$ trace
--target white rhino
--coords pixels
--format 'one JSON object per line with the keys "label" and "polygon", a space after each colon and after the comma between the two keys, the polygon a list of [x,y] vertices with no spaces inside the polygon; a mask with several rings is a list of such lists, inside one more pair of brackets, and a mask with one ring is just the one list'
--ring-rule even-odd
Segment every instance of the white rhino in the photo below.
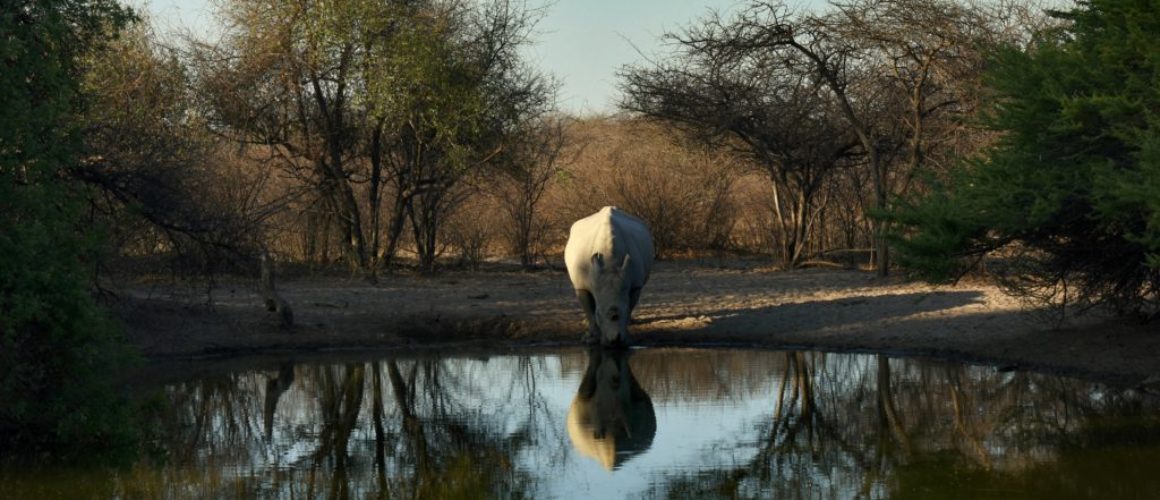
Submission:
{"label": "white rhino", "polygon": [[615,207],[606,206],[596,213],[577,221],[572,225],[565,251],[565,263],[572,283],[585,314],[589,327],[586,340],[590,343],[599,342],[606,346],[628,344],[627,330],[632,312],[639,300],[642,288],[648,281],[652,266],[654,249],[651,235],[647,226],[643,221]]}
{"label": "white rhino", "polygon": [[656,433],[656,415],[650,398],[634,377],[627,361],[631,351],[617,350],[606,350],[593,346],[588,353],[588,363],[578,391],[569,408],[566,418],[566,429],[573,446],[580,454],[596,460],[607,470],[614,470],[630,458],[644,452],[650,448]]}

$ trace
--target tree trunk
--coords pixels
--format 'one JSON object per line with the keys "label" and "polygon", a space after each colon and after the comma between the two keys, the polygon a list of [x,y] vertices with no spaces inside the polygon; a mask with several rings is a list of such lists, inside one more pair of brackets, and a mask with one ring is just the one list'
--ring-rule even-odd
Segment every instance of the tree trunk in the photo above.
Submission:
{"label": "tree trunk", "polygon": [[411,223],[420,262],[420,272],[427,274],[433,273],[435,269],[437,250],[437,230],[440,223],[440,204],[443,192],[437,189],[433,189],[417,196],[417,205],[410,211]]}
{"label": "tree trunk", "polygon": [[[886,222],[879,220],[874,224],[875,230],[875,265],[877,277],[885,277],[889,275],[890,257],[889,246],[886,237],[888,227]],[[887,202],[887,194],[885,189],[885,185],[876,178],[876,208],[881,211],[885,211],[888,207]]]}
{"label": "tree trunk", "polygon": [[381,190],[382,186],[383,154],[382,136],[385,120],[380,118],[377,123],[372,134],[370,157],[371,163],[371,170],[368,189],[368,202],[370,213],[370,248],[368,254],[369,261],[368,274],[367,278],[373,282],[377,280],[376,273],[380,263],[379,250],[381,239]]}
{"label": "tree trunk", "polygon": [[[343,248],[353,271],[367,271],[369,263],[367,257],[366,240],[364,236],[360,211],[351,186],[347,178],[343,162],[344,122],[343,114],[345,87],[340,68],[340,75],[338,87],[335,91],[334,102],[329,101],[318,76],[312,74],[311,83],[315,101],[322,116],[324,125],[325,157],[319,160],[319,170],[324,178],[324,187],[331,198],[336,215],[343,226]],[[345,50],[342,59],[345,63],[349,56]]]}
{"label": "tree trunk", "polygon": [[[869,166],[873,173],[873,179],[876,196],[876,208],[883,211],[887,209],[887,179],[877,148],[864,123],[859,119],[835,69],[831,67],[815,52],[791,39],[788,44],[813,61],[819,74],[837,98],[839,107],[853,130],[867,157]],[[885,236],[886,225],[880,222],[874,225],[875,266],[877,275],[882,278],[889,274],[889,253]]]}
{"label": "tree trunk", "polygon": [[400,238],[406,221],[410,216],[411,208],[411,202],[409,196],[405,193],[399,193],[396,197],[387,236],[387,244],[380,257],[381,265],[386,268],[390,266],[397,252],[398,244]]}

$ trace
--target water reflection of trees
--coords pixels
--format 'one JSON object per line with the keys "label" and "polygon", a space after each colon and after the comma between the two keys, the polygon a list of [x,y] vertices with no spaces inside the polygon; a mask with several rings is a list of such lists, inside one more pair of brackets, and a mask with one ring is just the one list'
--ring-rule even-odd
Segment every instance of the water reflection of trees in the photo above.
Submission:
{"label": "water reflection of trees", "polygon": [[[652,489],[651,495],[681,498],[697,496],[796,498],[800,497],[859,498],[965,496],[1003,491],[1005,496],[1037,495],[1052,491],[1074,497],[1135,497],[1155,491],[1160,482],[1145,464],[1157,459],[1160,436],[1160,405],[1133,392],[1107,391],[1099,386],[1045,374],[998,373],[989,368],[892,360],[885,356],[838,356],[821,353],[785,352],[781,364],[766,366],[778,372],[768,421],[758,423],[759,445],[749,461],[735,467],[672,475]],[[1100,452],[1109,445],[1128,444],[1148,461],[1127,461],[1115,453]],[[1129,431],[1131,438],[1115,435],[1115,429]],[[1121,463],[1121,467],[1109,468],[1104,463]],[[1104,488],[1094,489],[1089,484],[1102,484]],[[1109,424],[1114,437],[1107,437]]]}
{"label": "water reflection of trees", "polygon": [[[684,472],[650,469],[654,497],[931,497],[987,491],[1024,493],[1092,491],[1094,496],[1132,497],[1160,491],[1160,477],[1147,466],[1160,460],[1160,404],[1131,392],[1108,391],[1096,385],[1045,375],[996,372],[990,368],[907,361],[880,356],[761,351],[641,350],[627,360],[632,375],[657,407],[657,418],[693,408],[746,408],[741,432],[717,442],[705,438],[703,458],[678,464]],[[160,421],[164,467],[139,467],[116,478],[118,496],[171,497],[516,497],[571,490],[558,482],[579,468],[564,425],[568,404],[590,365],[584,350],[560,354],[448,359],[393,359],[369,363],[273,365],[262,371],[217,376],[165,388],[166,416]],[[625,468],[665,461],[649,454],[664,444],[656,442]],[[599,481],[615,480],[623,468]]]}
{"label": "water reflection of trees", "polygon": [[[518,497],[531,493],[528,475],[514,466],[513,457],[535,442],[536,422],[548,419],[536,412],[550,410],[537,397],[529,358],[511,358],[515,366],[479,372],[486,364],[427,359],[329,365],[285,365],[271,372],[223,376],[172,386],[165,391],[171,413],[163,421],[164,448],[169,462],[161,477],[127,489],[181,496],[259,495],[343,498],[446,498],[487,496]],[[523,408],[507,404],[514,394],[533,404]],[[506,375],[509,380],[497,380],[497,375]],[[506,393],[494,389],[506,385]]]}

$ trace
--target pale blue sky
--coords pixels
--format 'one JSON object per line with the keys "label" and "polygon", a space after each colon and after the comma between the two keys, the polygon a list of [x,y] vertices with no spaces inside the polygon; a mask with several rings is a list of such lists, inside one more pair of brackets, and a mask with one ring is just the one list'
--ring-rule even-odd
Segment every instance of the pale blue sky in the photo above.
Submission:
{"label": "pale blue sky", "polygon": [[[664,32],[680,29],[713,9],[727,11],[738,4],[738,0],[556,0],[537,28],[536,45],[527,52],[530,60],[558,77],[563,84],[560,95],[561,110],[576,114],[607,113],[615,111],[617,96],[615,71],[623,65],[642,61],[637,49],[650,57],[663,50],[660,37]],[[192,30],[197,36],[212,37],[215,22],[212,0],[136,0],[137,4],[145,3],[155,23],[162,32],[185,28]],[[789,4],[801,9],[825,4],[825,0],[789,0]],[[532,5],[542,4],[536,0],[529,0]]]}

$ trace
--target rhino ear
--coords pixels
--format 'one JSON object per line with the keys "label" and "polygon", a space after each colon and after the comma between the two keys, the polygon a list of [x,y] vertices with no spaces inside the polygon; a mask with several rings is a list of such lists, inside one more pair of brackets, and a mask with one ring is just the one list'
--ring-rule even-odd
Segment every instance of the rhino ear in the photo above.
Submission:
{"label": "rhino ear", "polygon": [[596,267],[599,270],[603,268],[603,256],[599,253],[594,253],[591,258],[592,265]]}

